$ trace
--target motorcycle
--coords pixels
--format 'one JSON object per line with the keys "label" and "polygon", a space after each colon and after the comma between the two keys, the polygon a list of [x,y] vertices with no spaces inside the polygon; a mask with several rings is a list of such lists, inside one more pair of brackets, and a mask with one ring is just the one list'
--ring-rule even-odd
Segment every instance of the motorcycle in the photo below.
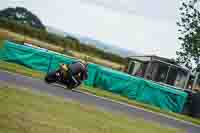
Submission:
{"label": "motorcycle", "polygon": [[[44,81],[45,79],[45,82],[49,84],[56,83],[66,86],[66,88],[71,89],[73,89],[79,86],[80,86],[80,84],[77,86],[76,82],[73,82],[68,79],[64,78],[64,74],[63,73],[62,68],[60,68],[56,70],[51,72],[47,73],[47,76],[46,74]],[[73,78],[76,80],[77,80],[81,81],[78,79],[80,79],[78,75],[77,76]]]}

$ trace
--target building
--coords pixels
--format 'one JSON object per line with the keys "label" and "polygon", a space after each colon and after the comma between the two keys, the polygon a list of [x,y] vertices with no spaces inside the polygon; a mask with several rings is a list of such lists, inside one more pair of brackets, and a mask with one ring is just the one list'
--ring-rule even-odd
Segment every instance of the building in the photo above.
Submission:
{"label": "building", "polygon": [[186,68],[179,65],[174,60],[161,57],[153,55],[150,55],[146,56],[132,56],[127,58],[128,60],[128,68],[127,73],[134,76],[137,76],[160,83],[172,86],[179,88],[184,88],[184,89],[189,87],[189,80],[193,80],[191,78],[191,74],[190,70]]}

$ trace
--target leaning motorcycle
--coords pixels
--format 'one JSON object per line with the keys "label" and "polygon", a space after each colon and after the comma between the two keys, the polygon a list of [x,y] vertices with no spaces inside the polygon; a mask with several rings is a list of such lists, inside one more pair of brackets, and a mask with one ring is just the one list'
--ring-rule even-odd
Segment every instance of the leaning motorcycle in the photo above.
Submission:
{"label": "leaning motorcycle", "polygon": [[[71,89],[75,89],[73,88],[79,87],[74,83],[76,82],[73,82],[68,79],[64,78],[62,68],[60,68],[56,70],[48,73],[47,74],[45,77],[45,82],[49,84],[56,83],[66,86],[66,88]],[[78,77],[73,77],[78,80],[79,80],[79,77],[77,76]]]}

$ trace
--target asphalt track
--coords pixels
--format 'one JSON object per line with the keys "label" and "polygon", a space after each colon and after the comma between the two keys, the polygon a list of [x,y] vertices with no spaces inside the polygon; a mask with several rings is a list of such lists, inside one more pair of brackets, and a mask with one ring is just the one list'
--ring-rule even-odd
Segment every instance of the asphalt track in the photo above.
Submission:
{"label": "asphalt track", "polygon": [[43,81],[38,79],[34,79],[30,77],[23,76],[21,75],[3,71],[0,71],[0,81],[2,82],[9,83],[15,85],[21,86],[26,88],[30,88],[33,91],[41,92],[43,93],[47,93],[50,95],[62,97],[66,99],[67,100],[72,100],[80,103],[89,105],[94,106],[98,109],[101,110],[114,113],[118,113],[128,115],[131,119],[138,118],[143,119],[147,121],[159,123],[163,126],[176,128],[180,128],[185,130],[189,133],[200,133],[200,126],[198,125],[193,124],[189,122],[178,120],[174,118],[144,110],[130,105],[117,102],[107,99],[88,94],[80,92],[81,91],[75,91],[67,90],[62,87],[55,85],[51,85],[47,84]]}

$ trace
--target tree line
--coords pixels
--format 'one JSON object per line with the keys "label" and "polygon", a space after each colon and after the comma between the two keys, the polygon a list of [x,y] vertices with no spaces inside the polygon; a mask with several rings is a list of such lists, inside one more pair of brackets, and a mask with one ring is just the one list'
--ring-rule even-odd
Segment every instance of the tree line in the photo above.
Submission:
{"label": "tree line", "polygon": [[59,36],[55,34],[47,32],[44,28],[36,28],[29,25],[28,24],[20,23],[14,20],[10,20],[10,19],[4,17],[0,17],[0,27],[2,27],[10,30],[14,32],[29,36],[48,43],[54,44],[54,45],[63,47],[64,49],[77,51],[91,55],[95,55],[95,56],[100,58],[105,59],[118,63],[122,64],[126,63],[125,59],[117,55],[110,53],[104,51],[93,46],[87,45],[82,43],[77,39],[73,37],[69,36],[65,37]]}

